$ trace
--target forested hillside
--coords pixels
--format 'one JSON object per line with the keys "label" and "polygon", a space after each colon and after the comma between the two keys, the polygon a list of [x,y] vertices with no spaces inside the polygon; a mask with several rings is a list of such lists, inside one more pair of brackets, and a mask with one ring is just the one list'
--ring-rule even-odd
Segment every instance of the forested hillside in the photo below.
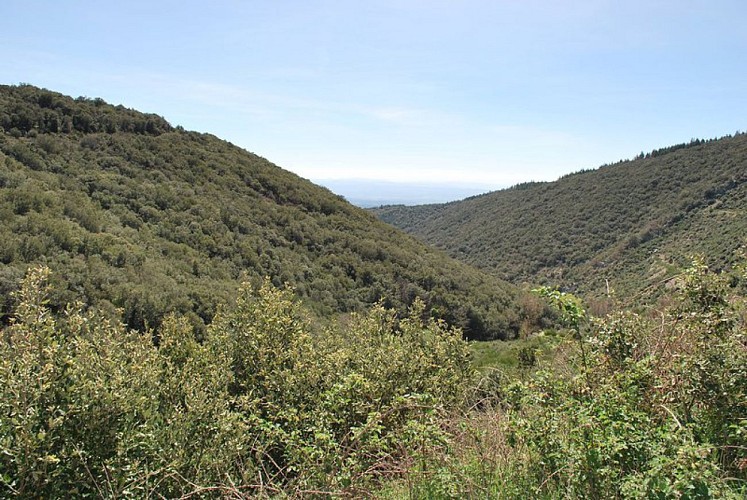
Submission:
{"label": "forested hillside", "polygon": [[607,285],[621,292],[637,292],[665,279],[687,264],[694,254],[704,254],[711,265],[721,268],[734,261],[747,236],[747,134],[717,140],[692,142],[654,151],[635,159],[569,175],[550,183],[530,183],[452,203],[412,207],[392,206],[373,209],[381,219],[405,230],[426,242],[445,250],[451,255],[510,281],[560,285],[583,292],[606,292]]}
{"label": "forested hillside", "polygon": [[31,264],[42,263],[50,267],[55,284],[51,304],[56,307],[78,300],[113,312],[119,307],[128,326],[138,329],[158,326],[167,312],[183,313],[199,332],[211,321],[219,305],[232,299],[242,277],[256,281],[268,276],[275,285],[290,284],[320,319],[361,310],[380,300],[402,312],[419,296],[433,315],[462,328],[473,338],[503,338],[515,336],[521,323],[533,320],[519,305],[520,294],[515,288],[444,256],[328,191],[278,167],[264,159],[213,136],[173,127],[161,117],[107,104],[102,99],[72,98],[28,85],[0,87],[0,285],[4,299],[2,310],[4,322],[11,307],[10,293]]}

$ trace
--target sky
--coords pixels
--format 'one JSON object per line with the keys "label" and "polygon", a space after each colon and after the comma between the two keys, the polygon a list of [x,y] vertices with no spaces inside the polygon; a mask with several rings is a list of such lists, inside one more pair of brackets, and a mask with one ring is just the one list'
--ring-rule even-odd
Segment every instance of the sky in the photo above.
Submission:
{"label": "sky", "polygon": [[747,4],[744,0],[624,0],[610,1],[492,0],[385,0],[149,1],[0,0],[0,84],[28,83],[73,96],[101,97],[108,102],[163,116],[174,125],[218,136],[313,181],[348,179],[444,184],[494,189],[528,181],[554,180],[565,174],[636,156],[641,152],[701,138],[718,137],[747,129]]}

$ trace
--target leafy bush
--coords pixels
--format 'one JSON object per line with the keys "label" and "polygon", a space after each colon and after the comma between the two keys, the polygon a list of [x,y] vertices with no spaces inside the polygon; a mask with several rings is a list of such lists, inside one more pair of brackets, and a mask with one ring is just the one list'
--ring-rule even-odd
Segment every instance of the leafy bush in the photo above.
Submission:
{"label": "leafy bush", "polygon": [[233,310],[219,314],[209,330],[212,335],[207,343],[230,360],[234,379],[229,389],[259,447],[255,451],[266,483],[282,477],[306,489],[322,484],[333,489],[352,486],[381,468],[412,445],[412,426],[418,423],[426,426],[425,433],[435,432],[434,414],[458,404],[470,372],[467,347],[459,333],[434,320],[424,319],[424,305],[416,301],[408,317],[397,324],[395,313],[378,305],[366,316],[354,315],[345,328],[333,328],[316,335],[311,334],[289,292],[273,288],[267,280],[255,294],[245,287]]}
{"label": "leafy bush", "polygon": [[171,315],[151,336],[137,333],[78,303],[56,316],[47,306],[49,270],[39,268],[31,270],[21,286],[13,319],[0,338],[0,484],[4,495],[57,497],[91,495],[124,497],[200,495],[297,493],[353,491],[382,476],[395,461],[442,439],[440,415],[460,402],[470,373],[468,352],[459,332],[425,317],[423,304],[416,302],[409,317],[398,322],[393,312],[377,305],[368,315],[355,315],[347,325],[313,333],[291,291],[275,289],[267,280],[256,290],[245,284],[235,303],[222,309],[199,343],[187,319]]}
{"label": "leafy bush", "polygon": [[391,486],[384,493],[420,498],[743,498],[747,492],[747,339],[745,335],[747,304],[744,293],[745,269],[715,275],[698,260],[682,276],[676,293],[662,310],[640,313],[622,310],[602,319],[589,317],[579,299],[569,294],[541,288],[541,293],[557,306],[570,331],[548,364],[510,380],[503,372],[491,371],[474,393],[477,401],[472,409],[450,423],[446,449],[432,451],[420,467],[412,468],[406,481]]}
{"label": "leafy bush", "polygon": [[555,489],[573,497],[703,498],[730,494],[745,488],[747,448],[747,345],[739,312],[745,309],[744,297],[733,294],[734,277],[712,274],[698,260],[684,275],[677,301],[658,316],[621,312],[600,320],[591,320],[588,329],[582,327],[582,316],[574,297],[555,296],[564,311],[572,311],[578,354],[575,377],[563,377],[543,371],[519,389],[509,403],[512,418],[514,443],[531,451],[527,470],[540,485],[538,491]]}

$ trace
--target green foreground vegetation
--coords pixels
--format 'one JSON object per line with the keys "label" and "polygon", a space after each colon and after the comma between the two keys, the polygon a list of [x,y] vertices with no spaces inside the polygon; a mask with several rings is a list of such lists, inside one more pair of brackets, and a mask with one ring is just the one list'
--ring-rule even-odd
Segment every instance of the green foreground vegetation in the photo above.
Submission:
{"label": "green foreground vegetation", "polygon": [[290,291],[275,288],[267,281],[257,288],[243,286],[236,301],[221,309],[200,340],[183,316],[168,316],[157,331],[141,334],[78,302],[57,313],[47,308],[49,269],[32,268],[19,290],[11,324],[3,330],[0,345],[0,486],[3,496],[81,497],[364,496],[423,498],[742,498],[747,491],[747,270],[715,275],[697,261],[662,308],[640,312],[620,311],[603,318],[589,317],[576,297],[544,288],[541,293],[558,308],[568,330],[553,337],[553,352],[535,357],[525,349],[515,370],[484,370],[480,377],[470,363],[469,348],[459,331],[428,317],[418,300],[403,320],[382,306],[316,333]]}
{"label": "green foreground vegetation", "polygon": [[353,315],[344,326],[314,334],[290,292],[276,289],[267,281],[257,290],[245,285],[235,303],[221,311],[208,328],[204,340],[198,342],[185,317],[170,316],[153,335],[143,335],[78,304],[55,316],[46,306],[48,269],[32,269],[19,292],[20,299],[12,325],[3,331],[0,352],[0,474],[3,495],[54,497],[80,496],[133,497],[201,495],[298,495],[359,490],[423,443],[444,439],[438,423],[443,412],[455,408],[463,397],[469,375],[468,349],[459,332],[433,320],[423,320],[423,303],[416,302],[409,318],[396,321],[393,312],[377,306],[364,316]]}

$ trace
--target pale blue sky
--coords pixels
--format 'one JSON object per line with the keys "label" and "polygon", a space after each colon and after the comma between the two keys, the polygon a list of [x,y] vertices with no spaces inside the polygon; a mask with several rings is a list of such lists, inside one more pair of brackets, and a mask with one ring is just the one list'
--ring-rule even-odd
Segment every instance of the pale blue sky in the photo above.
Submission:
{"label": "pale blue sky", "polygon": [[156,1],[0,0],[0,84],[30,83],[75,96],[101,97],[109,102],[162,115],[175,125],[217,135],[312,180],[350,178],[462,183],[493,188],[531,180],[552,180],[569,172],[631,157],[642,151],[700,138],[717,137],[747,128],[747,4],[746,0],[492,1],[454,0]]}

